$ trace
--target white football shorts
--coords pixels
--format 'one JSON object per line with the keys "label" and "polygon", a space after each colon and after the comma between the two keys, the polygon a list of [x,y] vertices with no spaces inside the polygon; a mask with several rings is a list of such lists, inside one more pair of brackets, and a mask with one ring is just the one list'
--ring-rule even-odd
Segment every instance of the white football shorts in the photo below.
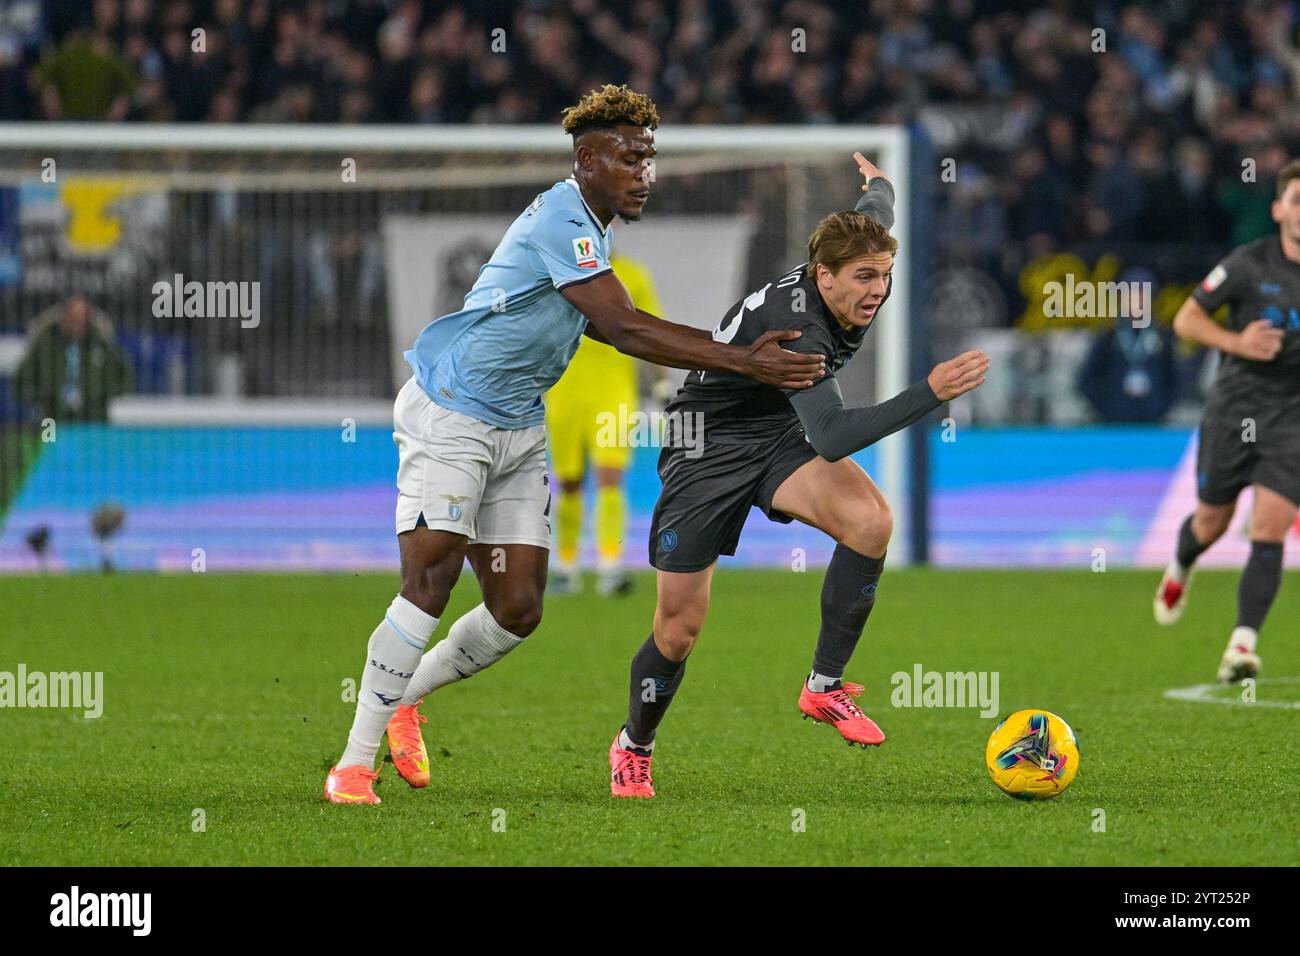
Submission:
{"label": "white football shorts", "polygon": [[415,529],[422,518],[429,528],[465,534],[475,544],[525,544],[551,548],[550,495],[544,424],[521,429],[503,429],[435,404],[412,377],[400,391],[394,406],[394,438],[399,454],[396,530],[398,534]]}

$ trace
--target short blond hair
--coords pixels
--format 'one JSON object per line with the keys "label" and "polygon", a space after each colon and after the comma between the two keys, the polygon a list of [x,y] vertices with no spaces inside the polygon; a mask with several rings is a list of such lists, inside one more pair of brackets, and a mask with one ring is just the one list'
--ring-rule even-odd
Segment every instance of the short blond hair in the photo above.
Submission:
{"label": "short blond hair", "polygon": [[1300,179],[1300,159],[1288,161],[1280,170],[1277,177],[1276,194],[1276,198],[1280,199],[1284,194],[1289,183],[1293,180]]}
{"label": "short blond hair", "polygon": [[817,265],[825,265],[834,274],[846,264],[868,255],[882,253],[895,254],[899,243],[878,220],[857,211],[847,211],[831,214],[822,219],[808,239],[808,257],[807,276],[815,278]]}
{"label": "short blond hair", "polygon": [[599,90],[593,90],[582,97],[578,103],[563,110],[563,131],[575,137],[594,129],[607,128],[625,124],[656,129],[659,121],[657,107],[648,96],[635,92],[625,85],[606,84]]}

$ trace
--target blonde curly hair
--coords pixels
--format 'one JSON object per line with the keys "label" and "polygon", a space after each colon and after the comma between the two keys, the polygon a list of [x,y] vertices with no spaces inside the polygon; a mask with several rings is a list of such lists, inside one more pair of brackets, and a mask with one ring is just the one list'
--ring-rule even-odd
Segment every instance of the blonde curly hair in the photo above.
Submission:
{"label": "blonde curly hair", "polygon": [[564,132],[575,137],[594,129],[607,128],[623,124],[657,128],[659,117],[656,106],[649,97],[635,92],[625,85],[606,84],[600,89],[589,92],[575,105],[562,110]]}

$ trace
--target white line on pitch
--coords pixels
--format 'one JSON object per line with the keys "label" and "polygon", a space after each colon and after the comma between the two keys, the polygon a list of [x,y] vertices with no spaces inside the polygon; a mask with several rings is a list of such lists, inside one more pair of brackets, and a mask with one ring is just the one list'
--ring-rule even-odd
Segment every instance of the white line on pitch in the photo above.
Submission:
{"label": "white line on pitch", "polygon": [[[1250,702],[1231,697],[1226,698],[1212,695],[1215,690],[1221,691],[1231,686],[1219,683],[1197,684],[1191,687],[1166,690],[1163,694],[1164,698],[1184,701],[1253,707],[1268,707],[1300,710],[1300,701],[1273,701],[1256,699]],[[1276,678],[1256,678],[1256,685],[1277,684],[1293,684],[1300,683],[1300,677],[1278,677]]]}

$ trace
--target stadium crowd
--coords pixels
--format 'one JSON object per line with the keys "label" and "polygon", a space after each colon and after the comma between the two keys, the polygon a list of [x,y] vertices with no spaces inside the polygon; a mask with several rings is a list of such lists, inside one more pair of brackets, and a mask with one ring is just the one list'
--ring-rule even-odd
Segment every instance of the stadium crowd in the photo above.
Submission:
{"label": "stadium crowd", "polygon": [[828,123],[918,121],[932,131],[942,154],[969,161],[971,175],[958,180],[958,205],[969,210],[955,236],[972,255],[997,250],[1008,235],[1040,245],[1086,239],[1191,240],[1222,236],[1235,244],[1268,229],[1268,204],[1242,182],[1242,158],[1249,157],[1261,182],[1280,166],[1300,129],[1296,108],[1300,69],[1295,5],[1267,0],[1223,4],[1176,0],[1152,4],[1023,0],[640,0],[620,5],[587,0],[104,0],[72,4],[50,0],[0,0],[0,118],[145,121],[501,123],[553,122],[582,92],[614,78],[655,96],[665,123]]}
{"label": "stadium crowd", "polygon": [[[932,292],[962,309],[931,308],[931,330],[938,335],[1009,325],[1036,328],[1031,286],[1043,286],[1039,265],[1055,256],[1088,263],[1113,255],[1171,290],[1157,301],[1159,318],[1230,247],[1270,233],[1271,179],[1300,143],[1300,6],[1280,0],[1119,2],[1090,0],[543,0],[0,0],[0,119],[208,123],[557,123],[562,109],[604,82],[624,82],[655,97],[663,124],[909,123],[925,131],[937,171],[950,159],[953,175],[936,177],[927,246]],[[964,271],[993,292],[976,296],[940,280]],[[1110,325],[1104,317],[1081,325],[1099,333]],[[1186,394],[1191,372],[1168,387]]]}

